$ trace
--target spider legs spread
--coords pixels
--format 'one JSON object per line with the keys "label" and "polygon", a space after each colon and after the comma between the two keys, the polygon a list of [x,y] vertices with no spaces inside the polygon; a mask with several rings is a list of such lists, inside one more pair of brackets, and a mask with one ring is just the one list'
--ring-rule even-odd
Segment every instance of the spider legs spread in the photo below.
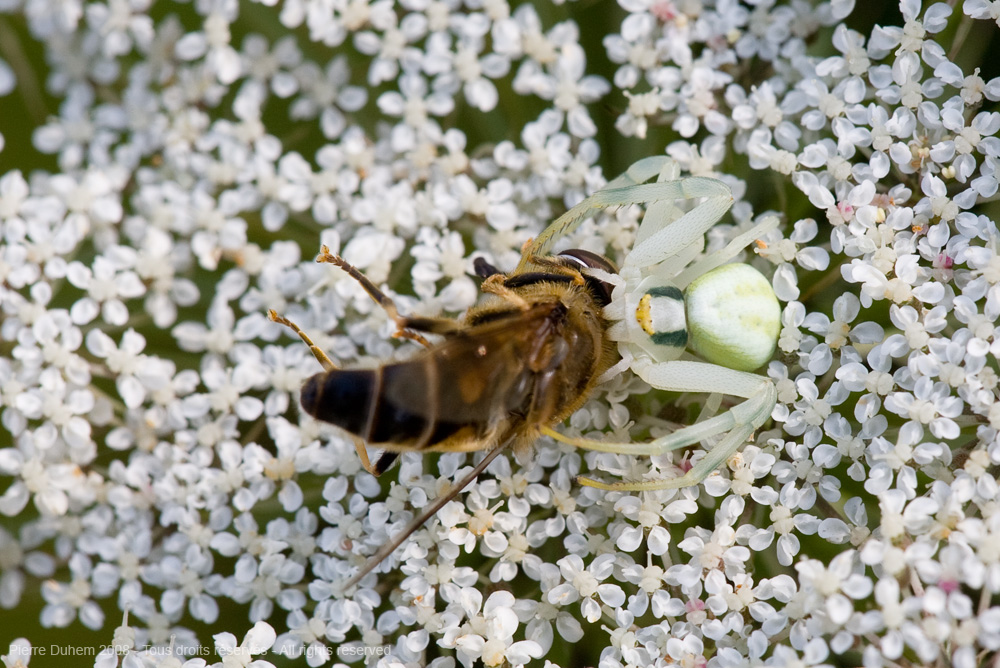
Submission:
{"label": "spider legs spread", "polygon": [[585,449],[611,453],[649,456],[662,454],[700,442],[717,435],[725,433],[724,437],[717,443],[683,476],[671,479],[634,482],[605,483],[585,477],[577,479],[581,484],[609,491],[643,491],[684,487],[699,484],[727,459],[769,418],[777,399],[776,389],[768,378],[703,362],[686,361],[654,362],[648,360],[633,365],[634,372],[655,387],[672,391],[728,394],[740,397],[745,400],[726,412],[645,443],[613,443],[578,437],[570,437],[546,428],[544,433],[559,441]]}

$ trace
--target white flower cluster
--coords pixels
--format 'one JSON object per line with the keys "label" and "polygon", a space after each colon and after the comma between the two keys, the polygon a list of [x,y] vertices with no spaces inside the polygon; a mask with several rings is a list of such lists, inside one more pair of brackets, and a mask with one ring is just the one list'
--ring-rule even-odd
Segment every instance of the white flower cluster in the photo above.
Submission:
{"label": "white flower cluster", "polygon": [[[0,294],[0,514],[0,608],[37,606],[42,627],[104,629],[126,615],[98,668],[270,666],[284,654],[316,666],[377,656],[380,666],[556,665],[733,667],[750,665],[983,666],[1000,653],[1000,404],[998,396],[1000,81],[957,62],[964,45],[1000,36],[997,1],[929,4],[900,0],[901,24],[854,29],[853,1],[624,0],[595,9],[490,0],[313,0],[152,3],[147,0],[0,0],[0,103],[34,110],[31,147],[51,160],[49,169],[25,173],[9,166],[21,138],[0,127]],[[575,484],[575,477],[605,460],[542,440],[530,464],[503,457],[354,589],[341,584],[415,515],[470,470],[472,456],[404,454],[390,484],[364,472],[349,437],[298,410],[298,388],[319,367],[302,343],[264,316],[270,307],[296,321],[340,364],[370,364],[413,352],[391,342],[394,325],[353,280],[310,258],[323,242],[389,291],[408,315],[456,315],[476,302],[475,257],[512,269],[526,240],[612,177],[606,160],[625,136],[644,139],[639,157],[663,152],[665,127],[676,140],[665,149],[688,173],[722,178],[735,192],[734,221],[709,233],[710,250],[775,210],[785,221],[755,249],[784,307],[778,357],[767,369],[780,394],[772,425],[700,486],[665,492],[609,494]],[[571,431],[643,438],[696,416],[705,398],[663,396],[627,373],[608,384],[568,421]],[[582,225],[568,242],[621,259],[631,246],[640,212],[631,206]],[[625,477],[678,474],[698,452],[631,461]],[[234,631],[214,636],[219,663],[185,657],[212,643],[207,627],[222,623]],[[23,667],[37,638],[15,640],[3,664]],[[46,61],[32,63],[18,44],[31,41]],[[220,607],[245,610],[245,619],[220,619]]]}

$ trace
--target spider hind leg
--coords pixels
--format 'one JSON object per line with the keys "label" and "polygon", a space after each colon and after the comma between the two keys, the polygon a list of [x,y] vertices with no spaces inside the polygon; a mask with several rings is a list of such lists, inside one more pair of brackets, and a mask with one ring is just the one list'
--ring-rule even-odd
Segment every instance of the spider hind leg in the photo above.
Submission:
{"label": "spider hind leg", "polygon": [[699,484],[739,449],[742,444],[770,417],[777,400],[777,392],[770,380],[764,377],[703,362],[672,361],[641,366],[636,372],[652,386],[671,391],[726,394],[740,397],[745,400],[723,413],[645,443],[614,443],[579,437],[569,437],[545,427],[542,432],[556,440],[585,449],[610,453],[652,456],[662,454],[697,443],[721,434],[726,434],[690,470],[680,477],[669,479],[607,483],[585,477],[577,478],[580,484],[608,491],[645,491],[680,488]]}

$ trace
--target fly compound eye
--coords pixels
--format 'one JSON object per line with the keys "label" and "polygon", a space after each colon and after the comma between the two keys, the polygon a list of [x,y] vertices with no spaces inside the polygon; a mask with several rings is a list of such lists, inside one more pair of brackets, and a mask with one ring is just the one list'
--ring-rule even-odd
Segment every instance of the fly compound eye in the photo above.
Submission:
{"label": "fly compound eye", "polygon": [[560,253],[559,256],[574,260],[583,267],[600,269],[609,273],[618,274],[618,267],[609,259],[596,253],[582,249],[569,249]]}
{"label": "fly compound eye", "polygon": [[[618,274],[618,269],[612,261],[601,255],[582,249],[570,249],[559,253],[559,257],[564,258],[568,264],[574,264],[585,269],[597,269],[612,274]],[[585,280],[590,291],[602,306],[610,305],[612,292],[614,286],[604,281],[584,273]]]}

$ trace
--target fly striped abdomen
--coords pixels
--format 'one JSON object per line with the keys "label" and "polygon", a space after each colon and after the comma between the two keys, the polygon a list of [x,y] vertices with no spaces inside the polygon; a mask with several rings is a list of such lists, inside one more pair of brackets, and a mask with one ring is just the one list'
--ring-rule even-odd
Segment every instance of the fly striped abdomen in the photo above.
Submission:
{"label": "fly striped abdomen", "polygon": [[306,412],[318,419],[338,426],[370,443],[420,449],[444,440],[470,423],[441,419],[442,392],[433,362],[427,355],[414,360],[371,369],[340,369],[314,375],[305,382],[301,391],[300,401]]}
{"label": "fly striped abdomen", "polygon": [[369,422],[368,418],[374,397],[377,370],[363,369],[346,369],[316,374],[305,381],[300,392],[300,403],[307,413],[318,419],[331,423],[360,436]]}
{"label": "fly striped abdomen", "polygon": [[[480,442],[515,422],[549,422],[582,394],[580,382],[590,382],[592,364],[598,363],[592,341],[568,325],[568,309],[559,299],[538,303],[526,311],[518,309],[476,314],[468,331],[452,333],[446,340],[408,360],[370,369],[333,369],[308,378],[301,391],[301,403],[306,413],[355,434],[367,443],[395,451],[429,449],[458,451],[481,447]],[[567,362],[573,350],[573,368],[582,370],[570,380],[566,373],[556,374]],[[552,386],[551,375],[562,377],[563,381]],[[538,397],[540,385],[546,396]]]}

